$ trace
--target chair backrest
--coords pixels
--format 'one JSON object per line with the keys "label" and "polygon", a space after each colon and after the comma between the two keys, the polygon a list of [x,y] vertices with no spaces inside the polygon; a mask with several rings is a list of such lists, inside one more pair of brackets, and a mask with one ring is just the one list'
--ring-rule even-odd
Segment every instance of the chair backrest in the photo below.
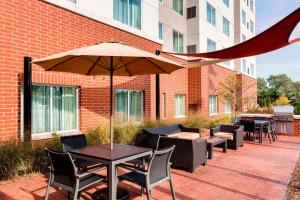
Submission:
{"label": "chair backrest", "polygon": [[135,139],[134,144],[136,146],[148,148],[150,148],[154,150],[157,150],[159,145],[160,135],[146,134],[138,134]]}
{"label": "chair backrest", "polygon": [[150,184],[153,184],[169,176],[170,164],[170,159],[175,147],[175,145],[172,146],[161,150],[158,150],[154,151],[154,153],[149,163],[148,172],[149,180]]}
{"label": "chair backrest", "polygon": [[54,177],[53,178],[54,181],[65,186],[71,187],[73,188],[75,182],[75,178],[76,172],[75,166],[71,156],[69,153],[62,153],[50,150],[46,148],[45,149],[49,158],[51,166],[51,172]]}
{"label": "chair backrest", "polygon": [[240,124],[244,126],[244,131],[247,132],[254,132],[255,130],[255,124],[254,120],[242,120],[241,119]]}
{"label": "chair backrest", "polygon": [[60,137],[60,139],[62,144],[62,148],[63,152],[67,152],[71,150],[82,148],[87,146],[87,142],[86,138],[84,134],[82,134],[78,135],[66,136]]}
{"label": "chair backrest", "polygon": [[153,128],[147,128],[143,129],[143,132],[147,134],[147,133],[154,134],[164,135],[165,136],[169,134],[181,132],[181,129],[179,124],[175,124],[175,125],[161,127]]}

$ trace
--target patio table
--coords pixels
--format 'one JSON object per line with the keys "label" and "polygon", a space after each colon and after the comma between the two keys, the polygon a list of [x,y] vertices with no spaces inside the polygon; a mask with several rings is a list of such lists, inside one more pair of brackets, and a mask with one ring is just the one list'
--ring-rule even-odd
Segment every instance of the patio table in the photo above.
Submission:
{"label": "patio table", "polygon": [[117,185],[116,184],[116,165],[132,160],[152,155],[152,149],[122,144],[114,144],[114,148],[112,151],[109,144],[100,145],[91,147],[87,147],[70,151],[70,152],[74,158],[83,159],[90,161],[102,163],[107,165],[108,185],[109,195],[109,200],[115,200],[116,198]]}
{"label": "patio table", "polygon": [[255,126],[259,128],[259,143],[262,143],[262,139],[263,129],[264,126],[269,125],[269,121],[267,120],[254,120]]}

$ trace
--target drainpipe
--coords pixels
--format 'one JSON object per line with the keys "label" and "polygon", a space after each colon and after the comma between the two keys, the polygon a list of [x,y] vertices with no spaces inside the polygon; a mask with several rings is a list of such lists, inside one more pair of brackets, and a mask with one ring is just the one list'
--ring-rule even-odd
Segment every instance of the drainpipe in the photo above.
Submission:
{"label": "drainpipe", "polygon": [[158,74],[156,74],[156,119],[159,120],[160,120],[160,75]]}
{"label": "drainpipe", "polygon": [[32,104],[31,106],[32,92],[32,63],[31,65],[32,58],[30,57],[24,57],[24,74],[23,93],[24,100],[23,107],[23,113],[24,137],[24,141],[31,141],[31,110]]}

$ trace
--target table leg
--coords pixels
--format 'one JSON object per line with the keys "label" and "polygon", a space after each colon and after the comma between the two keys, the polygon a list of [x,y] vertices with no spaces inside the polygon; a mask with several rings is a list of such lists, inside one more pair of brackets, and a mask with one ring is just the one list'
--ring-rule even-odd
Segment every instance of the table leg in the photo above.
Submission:
{"label": "table leg", "polygon": [[227,151],[227,141],[225,141],[223,145],[223,153],[226,153]]}
{"label": "table leg", "polygon": [[259,140],[260,138],[259,142],[262,143],[263,137],[263,125],[261,125],[260,130],[260,137]]}
{"label": "table leg", "polygon": [[115,187],[117,187],[116,182],[116,167],[114,163],[112,162],[110,162],[108,166],[108,180],[109,196],[109,200],[115,200],[116,198],[116,192],[117,188]]}
{"label": "table leg", "polygon": [[208,150],[208,159],[212,159],[213,155],[213,147],[209,147]]}

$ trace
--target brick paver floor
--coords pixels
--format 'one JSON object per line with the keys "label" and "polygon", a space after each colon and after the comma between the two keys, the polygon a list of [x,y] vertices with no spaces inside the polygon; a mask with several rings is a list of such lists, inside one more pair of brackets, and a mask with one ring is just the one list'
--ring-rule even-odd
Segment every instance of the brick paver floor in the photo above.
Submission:
{"label": "brick paver floor", "polygon": [[[243,200],[252,199],[265,200],[282,199],[287,185],[300,151],[300,137],[296,137],[280,136],[278,140],[274,144],[269,144],[267,139],[264,140],[264,144],[254,144],[251,142],[246,142],[243,147],[235,151],[230,149],[226,154],[222,153],[220,149],[215,150],[214,158],[208,161],[208,165],[198,167],[194,173],[190,173],[178,170],[172,170],[173,178],[177,199],[190,200],[194,199],[213,200]],[[42,175],[34,175],[16,181],[0,185],[0,200],[23,200],[43,199],[47,182],[47,177]],[[152,193],[153,199],[160,200],[166,200],[171,199],[169,185],[166,183],[155,188]],[[146,195],[142,198],[139,194],[139,187],[125,182],[119,185],[130,190],[131,198],[135,200],[146,199]],[[49,199],[66,199],[66,192],[52,188]],[[82,194],[81,199],[90,199],[90,195],[95,191],[95,186]],[[101,188],[105,184],[101,184],[96,187]]]}

